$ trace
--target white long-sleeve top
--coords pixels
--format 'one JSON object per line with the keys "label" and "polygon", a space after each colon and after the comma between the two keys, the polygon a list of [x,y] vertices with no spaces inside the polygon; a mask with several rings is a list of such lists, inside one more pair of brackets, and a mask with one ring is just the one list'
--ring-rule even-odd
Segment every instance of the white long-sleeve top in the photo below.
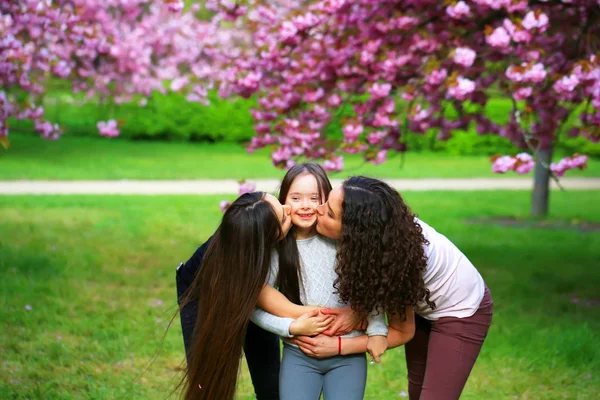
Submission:
{"label": "white long-sleeve top", "polygon": [[433,311],[425,302],[419,303],[415,309],[416,313],[429,320],[436,320],[442,317],[452,317],[463,318],[471,316],[477,311],[484,295],[485,284],[483,279],[477,270],[464,254],[448,239],[423,221],[417,219],[429,244],[424,246],[425,252],[428,259],[426,271],[423,276],[426,288],[430,290],[430,300],[436,303],[436,307]]}
{"label": "white long-sleeve top", "polygon": [[[317,234],[309,239],[297,240],[297,244],[301,261],[301,276],[300,299],[303,305],[319,306],[329,308],[340,308],[348,305],[341,302],[333,286],[337,276],[335,268],[337,249],[336,241]],[[257,307],[252,315],[251,320],[262,328],[283,337],[293,337],[289,332],[290,325],[295,319],[277,317]],[[386,336],[388,331],[384,314],[374,312],[368,316],[368,327],[366,332],[369,336],[380,335]],[[274,286],[276,281],[279,269],[278,253],[273,251],[270,270],[267,280],[268,285]],[[354,330],[342,337],[353,337],[363,335],[363,331]]]}

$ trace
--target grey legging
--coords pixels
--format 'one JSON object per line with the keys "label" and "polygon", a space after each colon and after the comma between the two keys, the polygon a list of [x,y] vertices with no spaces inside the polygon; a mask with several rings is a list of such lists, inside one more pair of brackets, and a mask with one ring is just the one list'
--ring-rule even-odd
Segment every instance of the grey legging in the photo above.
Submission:
{"label": "grey legging", "polygon": [[317,359],[307,356],[299,349],[288,344],[284,344],[282,361],[280,373],[280,400],[318,400],[322,392],[325,400],[363,400],[366,383],[367,373],[366,357],[364,353],[342,356],[336,356],[324,359]]}

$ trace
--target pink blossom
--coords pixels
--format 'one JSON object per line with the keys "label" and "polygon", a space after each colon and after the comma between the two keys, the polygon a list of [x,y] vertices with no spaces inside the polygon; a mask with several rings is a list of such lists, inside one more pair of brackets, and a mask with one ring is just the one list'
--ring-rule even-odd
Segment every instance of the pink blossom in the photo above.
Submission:
{"label": "pink blossom", "polygon": [[532,88],[530,87],[521,87],[516,90],[515,90],[513,94],[513,98],[517,101],[518,101],[522,100],[531,96],[532,92]]}
{"label": "pink blossom", "polygon": [[563,159],[556,163],[551,163],[550,168],[550,169],[555,176],[560,177],[564,176],[565,171],[568,169],[568,162]]}
{"label": "pink blossom", "polygon": [[464,1],[460,0],[459,2],[453,5],[448,6],[446,10],[447,14],[451,17],[457,19],[459,19],[463,17],[467,17],[471,15],[471,11],[470,8]]}
{"label": "pink blossom", "polygon": [[548,25],[548,18],[545,14],[541,13],[538,15],[532,11],[529,11],[525,16],[522,22],[523,27],[528,30],[537,29],[541,32],[543,32],[547,29]]}
{"label": "pink blossom", "polygon": [[391,88],[391,84],[387,83],[381,84],[375,83],[369,88],[369,92],[371,93],[373,99],[377,99],[385,97],[390,93]]}
{"label": "pink blossom", "polygon": [[276,165],[282,162],[287,162],[285,161],[289,160],[292,155],[291,150],[287,147],[280,147],[274,152],[271,155],[273,163]]}
{"label": "pink blossom", "polygon": [[516,159],[510,156],[501,156],[503,157],[498,157],[494,162],[492,166],[492,171],[495,173],[505,173],[513,169],[516,162]]}
{"label": "pink blossom", "polygon": [[178,77],[172,81],[170,85],[170,89],[175,92],[179,92],[182,88],[188,84],[189,80],[187,77]]}
{"label": "pink blossom", "polygon": [[387,154],[387,150],[380,150],[380,151],[376,153],[375,157],[371,158],[368,159],[368,161],[375,165],[378,165],[384,163],[386,160]]}
{"label": "pink blossom", "polygon": [[530,69],[525,72],[525,77],[524,75],[525,80],[527,80],[531,82],[538,83],[544,80],[547,74],[543,64],[539,63],[535,63]]}
{"label": "pink blossom", "polygon": [[340,95],[336,94],[332,94],[328,99],[328,104],[334,107],[338,106],[342,103],[342,99]]}
{"label": "pink blossom", "polygon": [[447,72],[446,69],[442,68],[441,69],[437,69],[430,72],[425,78],[426,83],[430,84],[431,85],[439,85],[445,80],[447,76]]}
{"label": "pink blossom", "polygon": [[376,113],[373,122],[372,121],[373,126],[378,127],[393,127],[398,125],[398,121],[394,119],[390,118],[390,116],[388,115],[383,114],[379,113]]}
{"label": "pink blossom", "polygon": [[455,54],[453,58],[454,62],[465,67],[470,67],[473,63],[476,57],[476,53],[472,49],[465,47],[460,47],[455,50]]}
{"label": "pink blossom", "polygon": [[324,92],[322,88],[318,88],[316,91],[312,91],[305,94],[304,97],[304,101],[309,102],[316,102],[322,98],[324,94]]}
{"label": "pink blossom", "polygon": [[323,164],[323,168],[328,172],[336,171],[340,171],[343,169],[344,165],[344,161],[343,156],[339,156],[329,160],[325,160]]}
{"label": "pink blossom", "polygon": [[356,140],[359,135],[362,134],[364,127],[360,124],[346,124],[342,130],[345,138],[348,142],[352,142]]}
{"label": "pink blossom", "polygon": [[367,140],[370,145],[375,145],[381,142],[389,133],[390,132],[384,131],[376,131],[371,133],[367,136]]}
{"label": "pink blossom", "polygon": [[254,192],[256,189],[256,185],[254,182],[244,181],[240,184],[239,193],[239,195],[242,195],[247,193]]}
{"label": "pink blossom", "polygon": [[474,91],[476,86],[474,82],[466,78],[458,77],[456,85],[449,87],[448,92],[449,95],[459,100],[464,100]]}
{"label": "pink blossom", "polygon": [[514,169],[516,173],[521,174],[526,174],[530,172],[535,166],[535,162],[532,156],[527,153],[519,153],[516,157],[516,161]]}
{"label": "pink blossom", "polygon": [[295,36],[298,32],[298,30],[292,21],[284,21],[281,25],[280,29],[279,30],[280,39],[284,42],[286,42],[295,37]]}
{"label": "pink blossom", "polygon": [[555,82],[553,86],[554,90],[559,93],[572,92],[579,83],[579,79],[573,74],[569,76],[564,76],[560,79]]}
{"label": "pink blossom", "polygon": [[227,209],[232,203],[231,201],[226,200],[222,200],[219,205],[219,207],[222,213],[226,213],[225,212]]}
{"label": "pink blossom", "polygon": [[582,168],[587,167],[588,157],[585,155],[577,155],[572,158],[572,162],[571,164],[573,168]]}
{"label": "pink blossom", "polygon": [[182,11],[185,5],[183,0],[164,0],[168,7],[168,10],[172,12],[177,13]]}
{"label": "pink blossom", "polygon": [[493,47],[504,48],[510,44],[510,37],[506,30],[502,27],[497,27],[490,35],[486,37],[486,42]]}
{"label": "pink blossom", "polygon": [[113,119],[112,119],[105,122],[104,121],[100,121],[97,123],[97,127],[99,132],[101,136],[108,137],[115,137],[119,136],[120,132],[119,131],[117,122]]}

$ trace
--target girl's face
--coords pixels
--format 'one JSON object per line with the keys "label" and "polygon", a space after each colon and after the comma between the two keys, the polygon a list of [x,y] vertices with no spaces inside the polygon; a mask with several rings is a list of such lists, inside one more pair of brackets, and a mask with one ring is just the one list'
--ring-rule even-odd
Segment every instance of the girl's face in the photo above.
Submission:
{"label": "girl's face", "polygon": [[296,229],[297,234],[304,236],[316,233],[315,229],[315,225],[317,221],[317,207],[319,203],[320,196],[318,183],[316,178],[312,174],[308,173],[297,176],[292,183],[285,200],[285,204],[291,206],[291,220]]}
{"label": "girl's face", "polygon": [[291,228],[292,222],[290,216],[290,206],[286,205],[281,205],[276,197],[270,194],[266,194],[264,199],[271,204],[280,222],[281,226],[282,236],[280,240],[284,238],[288,233]]}
{"label": "girl's face", "polygon": [[334,239],[338,239],[341,237],[342,227],[342,212],[343,188],[341,185],[331,190],[328,201],[317,207],[318,219],[317,230],[319,234]]}

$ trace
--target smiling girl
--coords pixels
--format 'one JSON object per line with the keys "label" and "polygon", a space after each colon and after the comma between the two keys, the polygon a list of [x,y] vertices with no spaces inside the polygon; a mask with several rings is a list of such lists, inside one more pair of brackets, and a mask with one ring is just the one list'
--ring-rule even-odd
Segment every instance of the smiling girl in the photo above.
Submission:
{"label": "smiling girl", "polygon": [[[319,307],[336,308],[344,307],[334,289],[334,283],[338,277],[335,271],[337,242],[318,234],[316,228],[318,206],[327,199],[332,187],[324,170],[317,164],[307,163],[292,167],[282,181],[279,200],[290,208],[292,227],[288,236],[277,245],[278,253],[273,254],[267,284],[258,299],[259,306],[275,314],[296,317],[303,313],[310,312],[296,319],[279,317],[257,309],[252,319],[256,324],[283,337],[291,338],[309,318],[319,320],[313,323],[319,332],[325,330],[333,320],[318,312]],[[338,338],[339,352],[333,357],[326,359],[318,359],[307,356],[294,344],[284,342],[283,356],[280,374],[280,396],[281,400],[307,399],[318,400],[322,392],[325,400],[346,399],[363,399],[367,373],[365,353],[342,355],[342,339],[361,336],[365,332],[355,329]],[[367,334],[384,340],[387,333],[384,314],[368,316]],[[270,287],[278,286],[280,294]],[[297,306],[292,306],[282,294]],[[317,307],[298,307],[302,305],[308,305]]]}

